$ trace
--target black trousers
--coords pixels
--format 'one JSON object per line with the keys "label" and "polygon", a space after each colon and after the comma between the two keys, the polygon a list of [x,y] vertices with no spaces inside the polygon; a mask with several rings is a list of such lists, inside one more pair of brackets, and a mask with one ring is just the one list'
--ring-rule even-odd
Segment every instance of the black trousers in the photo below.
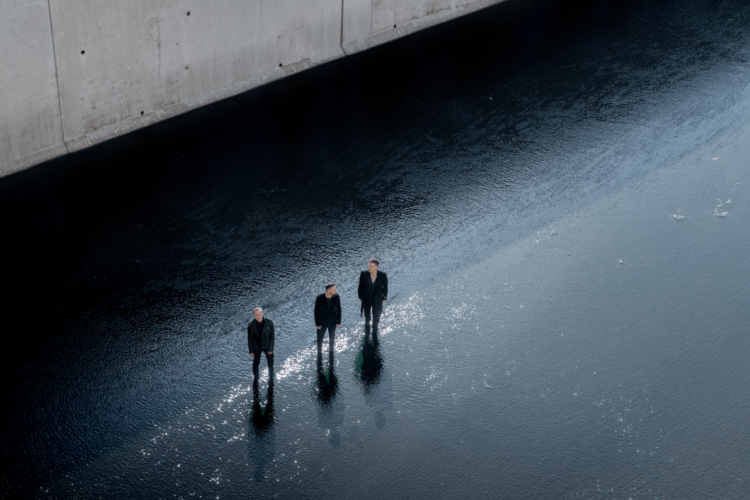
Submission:
{"label": "black trousers", "polygon": [[264,350],[262,351],[254,351],[253,364],[253,373],[255,378],[257,379],[259,375],[259,366],[261,357],[261,353],[265,353],[267,363],[269,370],[269,379],[273,382],[274,369],[273,365],[273,361],[274,355],[268,353],[268,350]]}
{"label": "black trousers", "polygon": [[329,333],[329,348],[332,352],[334,347],[336,324],[334,323],[327,325],[322,325],[321,329],[317,330],[317,345],[319,353],[322,349],[322,344],[325,337],[326,331]]}
{"label": "black trousers", "polygon": [[365,322],[368,326],[372,320],[372,327],[375,331],[378,327],[379,321],[382,311],[383,306],[382,302],[377,301],[373,302],[368,301],[364,303]]}

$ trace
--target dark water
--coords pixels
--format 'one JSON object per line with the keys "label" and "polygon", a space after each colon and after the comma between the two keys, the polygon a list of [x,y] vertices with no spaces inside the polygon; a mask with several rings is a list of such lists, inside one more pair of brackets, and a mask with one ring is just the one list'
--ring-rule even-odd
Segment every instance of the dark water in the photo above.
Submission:
{"label": "dark water", "polygon": [[[742,0],[600,1],[514,0],[491,9],[277,83],[0,181],[3,278],[2,439],[2,498],[490,498],[559,499],[750,498],[750,304],[748,252],[750,237],[750,4]],[[254,392],[244,330],[258,304],[276,324],[277,383],[270,393],[265,378]],[[380,258],[391,288],[377,343],[365,336],[356,298],[357,275],[371,255]],[[312,313],[313,299],[327,281],[337,281],[345,314],[334,353],[317,361]]]}

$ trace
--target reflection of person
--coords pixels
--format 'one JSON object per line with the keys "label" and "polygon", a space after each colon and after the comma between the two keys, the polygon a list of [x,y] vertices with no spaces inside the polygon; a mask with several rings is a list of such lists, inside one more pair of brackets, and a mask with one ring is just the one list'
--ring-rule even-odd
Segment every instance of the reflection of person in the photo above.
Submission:
{"label": "reflection of person", "polygon": [[366,394],[374,386],[379,383],[383,369],[383,360],[380,351],[377,333],[373,328],[372,337],[370,339],[370,333],[368,328],[366,327],[362,345],[355,362],[355,377],[362,381]]}
{"label": "reflection of person", "polygon": [[269,385],[273,385],[274,381],[273,355],[275,336],[275,332],[273,322],[269,319],[264,318],[263,308],[257,307],[254,310],[254,318],[248,326],[248,344],[250,356],[253,360],[253,373],[256,381],[259,375],[259,368],[261,352],[265,353],[267,363],[269,371]]}
{"label": "reflection of person", "polygon": [[247,435],[247,444],[248,464],[255,463],[255,481],[259,482],[266,478],[265,467],[271,463],[275,456],[275,445],[273,388],[269,387],[265,401],[261,400],[257,379],[253,386],[253,399],[250,410]]}
{"label": "reflection of person", "polygon": [[372,324],[373,332],[377,330],[380,317],[383,305],[387,299],[388,289],[388,281],[386,273],[382,272],[378,270],[379,260],[372,258],[369,261],[368,270],[361,272],[358,289],[358,297],[362,303],[361,308],[365,315],[365,325],[369,326],[372,314]]}
{"label": "reflection of person", "polygon": [[322,349],[322,343],[327,330],[329,334],[329,349],[333,352],[335,336],[335,331],[341,322],[341,307],[340,298],[337,293],[335,284],[331,283],[326,285],[326,292],[317,296],[314,309],[314,317],[317,330],[317,343],[319,355]]}
{"label": "reflection of person", "polygon": [[274,414],[273,405],[273,395],[274,389],[269,387],[267,391],[267,395],[264,406],[260,396],[259,386],[257,380],[253,385],[253,398],[252,407],[250,415],[250,422],[254,431],[257,436],[262,436],[273,427]]}
{"label": "reflection of person", "polygon": [[334,355],[334,351],[330,350],[328,354],[328,365],[326,369],[323,368],[322,354],[318,350],[317,363],[317,375],[314,390],[315,397],[318,403],[317,408],[318,420],[321,427],[326,430],[329,437],[329,443],[335,448],[340,447],[341,437],[339,429],[343,424],[344,420],[344,405],[341,399],[342,396],[339,391],[339,383],[335,370]]}
{"label": "reflection of person", "polygon": [[330,407],[335,399],[338,392],[338,379],[335,373],[334,360],[334,351],[329,351],[328,367],[327,371],[323,369],[322,356],[321,351],[318,352],[317,361],[317,371],[318,375],[315,388],[318,401],[325,407]]}

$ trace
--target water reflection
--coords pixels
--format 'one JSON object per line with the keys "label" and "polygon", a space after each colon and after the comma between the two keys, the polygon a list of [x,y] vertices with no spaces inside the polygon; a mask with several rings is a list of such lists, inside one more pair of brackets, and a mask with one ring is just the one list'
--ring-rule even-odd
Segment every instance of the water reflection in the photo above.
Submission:
{"label": "water reflection", "polygon": [[327,367],[323,367],[322,355],[319,349],[316,366],[316,371],[317,375],[314,387],[314,392],[318,403],[317,412],[319,425],[326,430],[326,434],[329,439],[329,443],[334,447],[339,447],[341,440],[339,429],[343,423],[344,419],[343,414],[344,406],[342,400],[342,396],[339,390],[339,382],[335,372],[334,351],[330,349],[328,355],[328,362]]}
{"label": "water reflection", "polygon": [[366,390],[364,397],[366,405],[372,410],[375,424],[378,429],[383,429],[386,425],[386,415],[393,409],[393,382],[389,370],[383,370],[377,382],[377,387]]}
{"label": "water reflection", "polygon": [[276,445],[275,441],[274,420],[274,390],[272,386],[268,388],[265,398],[261,398],[257,379],[253,385],[253,398],[250,409],[247,436],[247,452],[248,464],[255,464],[254,481],[262,481],[265,477],[265,467],[274,459]]}
{"label": "water reflection", "polygon": [[380,345],[378,337],[378,333],[376,329],[370,329],[369,325],[366,325],[361,347],[356,357],[354,374],[356,378],[362,382],[366,394],[376,385],[380,382],[383,369],[383,360],[379,349]]}
{"label": "water reflection", "polygon": [[267,434],[272,430],[274,421],[274,390],[272,385],[268,387],[265,398],[261,398],[258,381],[256,379],[253,384],[253,399],[251,403],[250,418],[250,428],[257,437],[261,437]]}
{"label": "water reflection", "polygon": [[315,396],[322,407],[331,407],[333,404],[339,391],[338,379],[335,372],[334,357],[334,353],[332,349],[328,352],[328,364],[327,368],[323,369],[322,354],[320,350],[318,352],[316,366],[316,371],[317,375],[314,387]]}
{"label": "water reflection", "polygon": [[[48,498],[95,498],[106,488],[112,499],[180,495],[173,482],[178,449],[180,481],[188,472],[222,470],[222,499],[244,496],[237,484],[254,477],[250,466],[269,477],[253,496],[292,496],[297,467],[307,468],[303,497],[353,497],[384,476],[360,473],[373,464],[392,477],[388,492],[393,497],[494,495],[509,498],[597,498],[596,486],[620,488],[609,495],[738,498],[748,448],[738,436],[741,395],[747,393],[747,318],[747,237],[746,197],[750,169],[730,166],[728,153],[712,143],[750,118],[750,1],[567,2],[520,0],[313,70],[103,145],[0,182],[4,260],[25,271],[7,278],[4,329],[15,340],[4,349],[2,401],[15,410],[2,416],[4,463],[0,498],[24,498],[53,483]],[[322,277],[342,283],[342,303],[351,326],[361,305],[354,290],[364,254],[382,257],[402,296],[391,294],[378,339],[346,327],[337,341],[340,380],[311,401],[311,387],[318,382],[309,307]],[[266,305],[279,326],[278,397],[272,419],[262,407],[250,417],[245,320],[254,304]],[[707,145],[700,168],[663,171],[649,186],[642,176]],[[697,493],[691,480],[707,461],[716,465],[700,479],[707,491]],[[152,494],[134,495],[126,487],[142,480]],[[605,197],[631,185],[616,209]],[[548,32],[537,22],[548,15],[562,16]],[[699,441],[718,416],[724,426]],[[193,489],[209,497],[205,481]]]}

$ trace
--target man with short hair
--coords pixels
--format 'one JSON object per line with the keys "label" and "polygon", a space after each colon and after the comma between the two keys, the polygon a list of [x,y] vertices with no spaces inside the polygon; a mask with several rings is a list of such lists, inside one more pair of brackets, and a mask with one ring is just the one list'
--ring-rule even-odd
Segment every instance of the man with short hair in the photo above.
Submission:
{"label": "man with short hair", "polygon": [[378,270],[379,260],[371,257],[368,264],[368,270],[361,272],[358,289],[358,296],[361,303],[361,314],[364,310],[365,318],[365,327],[369,327],[372,316],[372,326],[373,332],[377,331],[380,317],[383,305],[387,299],[388,289],[388,281],[386,273]]}
{"label": "man with short hair", "polygon": [[255,307],[253,311],[255,317],[248,326],[248,344],[250,356],[253,361],[253,372],[256,382],[259,375],[259,368],[261,352],[265,353],[267,363],[269,371],[269,387],[274,384],[273,354],[275,337],[275,332],[273,323],[270,319],[264,318],[263,308]]}
{"label": "man with short hair", "polygon": [[325,288],[325,293],[317,296],[314,309],[314,317],[317,330],[317,342],[318,352],[320,355],[322,348],[322,343],[327,330],[329,334],[329,350],[333,352],[336,328],[341,324],[341,303],[334,283],[328,283]]}

